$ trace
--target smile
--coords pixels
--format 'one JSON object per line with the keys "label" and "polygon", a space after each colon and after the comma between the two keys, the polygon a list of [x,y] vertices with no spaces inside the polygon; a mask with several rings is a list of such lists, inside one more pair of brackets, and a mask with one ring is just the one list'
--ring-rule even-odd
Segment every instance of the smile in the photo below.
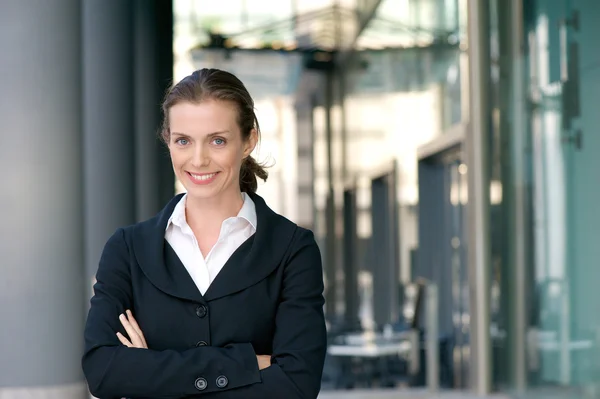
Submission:
{"label": "smile", "polygon": [[218,172],[206,174],[195,174],[188,172],[186,172],[192,182],[196,184],[206,184],[210,183],[214,180],[218,173]]}

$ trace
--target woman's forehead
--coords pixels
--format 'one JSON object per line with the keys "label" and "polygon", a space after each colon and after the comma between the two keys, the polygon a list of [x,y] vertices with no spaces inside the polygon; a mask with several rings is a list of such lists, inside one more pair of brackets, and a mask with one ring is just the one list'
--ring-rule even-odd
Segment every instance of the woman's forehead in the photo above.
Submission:
{"label": "woman's forehead", "polygon": [[176,131],[179,129],[186,131],[191,129],[196,130],[200,130],[206,133],[221,131],[234,131],[237,124],[237,111],[234,106],[225,103],[209,101],[196,104],[190,103],[181,103],[173,106],[169,111],[169,123],[171,131]]}

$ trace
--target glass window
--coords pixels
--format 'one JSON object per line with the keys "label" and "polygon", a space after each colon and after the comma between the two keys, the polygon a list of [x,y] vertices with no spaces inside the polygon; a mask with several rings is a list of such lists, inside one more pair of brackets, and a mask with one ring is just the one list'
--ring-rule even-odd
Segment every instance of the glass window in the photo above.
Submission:
{"label": "glass window", "polygon": [[[492,246],[499,263],[500,305],[495,319],[507,338],[502,347],[509,349],[496,355],[497,382],[514,386],[520,380],[533,396],[550,392],[564,398],[596,397],[599,391],[600,371],[600,313],[596,310],[600,300],[598,260],[600,256],[600,213],[596,211],[600,196],[597,172],[600,168],[600,136],[594,133],[600,121],[596,105],[600,99],[600,59],[595,39],[600,33],[600,25],[595,21],[600,15],[600,8],[595,3],[561,0],[549,2],[524,2],[523,20],[517,22],[524,27],[523,38],[513,37],[505,29],[510,28],[512,15],[499,0],[496,7],[497,29],[492,35],[497,41],[496,65],[491,74],[494,85],[494,174],[502,184],[502,201],[498,210],[498,230]],[[511,51],[511,40],[521,40],[526,45],[516,59]],[[523,300],[514,301],[521,283],[525,284]],[[519,341],[526,347],[519,366]],[[517,328],[522,320],[525,324],[524,331]],[[510,373],[519,369],[523,375]]]}

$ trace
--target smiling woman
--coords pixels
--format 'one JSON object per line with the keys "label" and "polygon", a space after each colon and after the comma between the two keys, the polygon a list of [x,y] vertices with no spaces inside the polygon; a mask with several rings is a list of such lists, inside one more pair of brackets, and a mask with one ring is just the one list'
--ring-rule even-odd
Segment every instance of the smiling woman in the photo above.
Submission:
{"label": "smiling woman", "polygon": [[312,233],[273,212],[256,192],[257,178],[266,179],[268,174],[250,155],[259,140],[260,132],[253,101],[243,84],[233,74],[213,69],[202,69],[183,79],[168,92],[163,105],[164,117],[162,137],[169,150],[175,173],[187,192],[175,197],[152,219],[117,230],[107,242],[100,261],[85,332],[86,347],[82,365],[90,390],[95,397],[180,398],[206,393],[216,398],[316,398],[319,392],[326,347],[321,256]]}
{"label": "smiling woman", "polygon": [[[257,177],[266,180],[268,176],[266,170],[253,159],[250,155],[260,137],[260,128],[254,109],[254,102],[241,81],[231,74],[213,69],[203,69],[185,78],[169,91],[163,104],[164,120],[162,132],[162,138],[172,151],[171,144],[174,139],[184,139],[187,145],[190,134],[195,133],[206,139],[220,139],[220,144],[226,145],[227,138],[232,139],[238,146],[242,144],[242,156],[238,158],[243,160],[241,165],[234,169],[239,171],[240,192],[257,192]],[[189,180],[179,174],[175,166],[175,171],[185,188],[189,189],[185,182]],[[230,137],[221,137],[227,133]]]}
{"label": "smiling woman", "polygon": [[[195,197],[219,199],[234,191],[254,191],[256,187],[242,187],[243,183],[240,179],[240,169],[256,161],[247,159],[257,142],[257,132],[255,128],[247,132],[248,137],[244,138],[237,124],[236,106],[228,102],[210,100],[195,104],[186,102],[173,105],[169,111],[171,132],[165,133],[175,173],[188,192]],[[256,185],[256,176],[252,182]]]}

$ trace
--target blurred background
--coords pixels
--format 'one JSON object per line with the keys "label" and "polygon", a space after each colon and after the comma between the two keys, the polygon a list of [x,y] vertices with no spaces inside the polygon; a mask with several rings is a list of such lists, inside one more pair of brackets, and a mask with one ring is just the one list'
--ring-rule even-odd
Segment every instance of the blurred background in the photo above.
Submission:
{"label": "blurred background", "polygon": [[600,3],[596,0],[149,0],[0,0],[0,232],[0,398],[89,399],[81,370],[82,330],[100,252],[115,228],[151,217],[182,187],[175,181],[166,149],[158,141],[161,99],[167,87],[200,67],[221,68],[238,75],[254,97],[263,137],[255,157],[271,166],[269,180],[258,189],[274,210],[315,232],[323,255],[329,347],[323,379],[322,398],[431,398],[435,397],[600,398],[600,143],[600,52],[594,38],[600,37]]}

